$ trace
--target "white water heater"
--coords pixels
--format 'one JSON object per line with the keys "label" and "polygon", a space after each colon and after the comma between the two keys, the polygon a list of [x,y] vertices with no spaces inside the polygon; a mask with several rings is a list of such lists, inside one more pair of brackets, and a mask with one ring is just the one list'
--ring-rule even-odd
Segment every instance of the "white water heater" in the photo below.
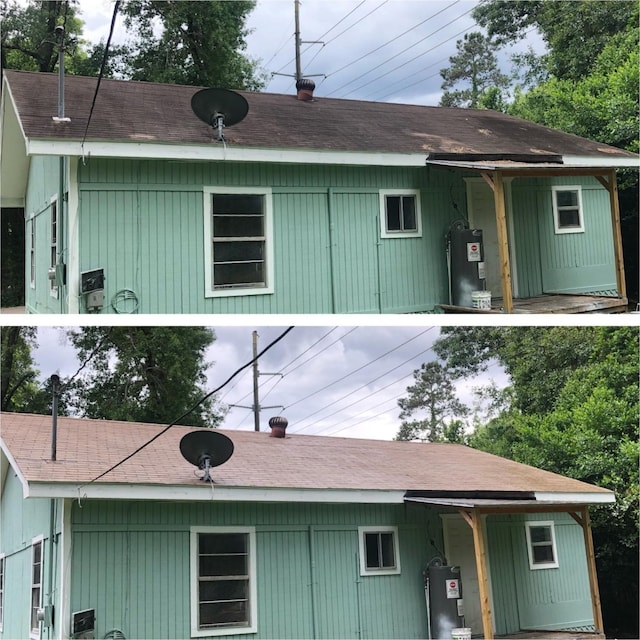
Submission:
{"label": "white water heater", "polygon": [[464,617],[461,575],[460,567],[434,564],[428,567],[427,574],[427,583],[430,629],[430,638],[435,639],[452,638],[452,629],[464,627]]}
{"label": "white water heater", "polygon": [[486,279],[484,259],[484,252],[482,230],[478,229],[469,229],[459,225],[451,228],[449,235],[448,248],[449,254],[450,276],[451,304],[455,306],[466,307],[473,307],[472,293],[486,290]]}

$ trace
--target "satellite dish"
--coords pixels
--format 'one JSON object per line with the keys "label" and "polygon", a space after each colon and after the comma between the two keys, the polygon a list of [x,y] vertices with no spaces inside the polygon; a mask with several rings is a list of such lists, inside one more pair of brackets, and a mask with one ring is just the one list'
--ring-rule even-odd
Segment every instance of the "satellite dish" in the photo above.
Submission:
{"label": "satellite dish", "polygon": [[214,430],[197,430],[189,433],[182,437],[180,444],[180,449],[181,453],[186,460],[192,464],[205,471],[205,475],[201,479],[207,482],[214,482],[210,476],[209,469],[223,464],[230,458],[234,450],[233,442],[229,438],[223,434]]}
{"label": "satellite dish", "polygon": [[246,99],[234,91],[216,88],[202,89],[194,94],[191,100],[191,107],[198,118],[218,130],[218,141],[224,141],[223,128],[235,125],[244,119],[248,112],[248,104]]}

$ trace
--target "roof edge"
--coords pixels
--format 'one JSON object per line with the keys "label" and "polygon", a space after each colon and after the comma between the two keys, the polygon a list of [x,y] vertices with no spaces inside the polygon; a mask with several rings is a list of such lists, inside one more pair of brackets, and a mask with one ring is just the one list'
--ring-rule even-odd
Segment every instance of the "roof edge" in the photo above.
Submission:
{"label": "roof edge", "polygon": [[2,494],[6,478],[9,468],[13,469],[21,484],[23,489],[23,498],[29,497],[29,484],[28,482],[22,473],[15,459],[3,439],[0,437],[0,497]]}

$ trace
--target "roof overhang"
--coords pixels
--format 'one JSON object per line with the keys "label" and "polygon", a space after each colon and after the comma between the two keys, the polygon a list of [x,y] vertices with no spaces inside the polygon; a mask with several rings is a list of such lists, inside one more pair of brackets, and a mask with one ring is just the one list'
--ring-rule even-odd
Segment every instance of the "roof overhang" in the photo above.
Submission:
{"label": "roof overhang", "polygon": [[26,149],[26,138],[17,114],[16,106],[5,78],[0,99],[0,183],[1,187],[0,202],[2,207],[23,207],[28,175],[29,158]]}

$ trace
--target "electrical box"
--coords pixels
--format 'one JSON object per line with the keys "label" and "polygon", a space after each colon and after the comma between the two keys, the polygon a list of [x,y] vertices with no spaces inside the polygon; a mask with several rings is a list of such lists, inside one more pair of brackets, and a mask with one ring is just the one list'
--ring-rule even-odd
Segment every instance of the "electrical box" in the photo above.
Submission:
{"label": "electrical box", "polygon": [[85,302],[87,311],[98,311],[104,307],[104,270],[100,268],[81,273],[81,293],[85,295]]}

